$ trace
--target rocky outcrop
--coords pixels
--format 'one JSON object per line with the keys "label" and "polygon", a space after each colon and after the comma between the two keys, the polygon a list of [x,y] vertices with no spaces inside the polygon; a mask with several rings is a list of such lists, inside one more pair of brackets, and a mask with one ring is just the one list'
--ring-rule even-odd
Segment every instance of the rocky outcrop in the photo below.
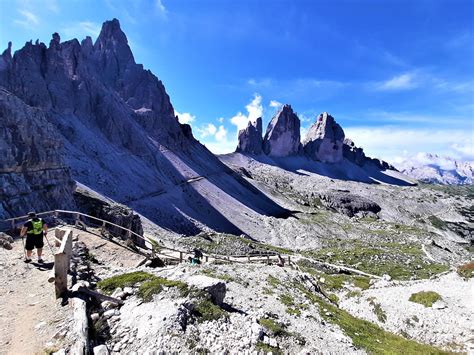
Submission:
{"label": "rocky outcrop", "polygon": [[249,121],[247,127],[244,129],[239,131],[238,136],[238,145],[236,151],[237,152],[253,154],[257,155],[262,153],[263,149],[262,148],[263,143],[262,136],[262,119],[260,116],[255,122]]}
{"label": "rocky outcrop", "polygon": [[290,105],[284,105],[272,119],[267,128],[263,141],[263,150],[266,155],[277,157],[284,157],[298,154],[301,152],[300,133],[300,121],[297,115],[293,111]]}
{"label": "rocky outcrop", "polygon": [[350,161],[360,166],[364,165],[367,159],[364,152],[362,148],[360,148],[356,147],[354,142],[347,138],[345,140],[344,138],[343,151],[343,156]]}
{"label": "rocky outcrop", "polygon": [[326,112],[324,112],[318,116],[317,120],[310,128],[303,142],[303,149],[306,155],[315,160],[323,162],[334,163],[341,162],[343,159],[343,144],[345,135],[343,130],[339,124],[337,124],[332,116]]}
{"label": "rocky outcrop", "polygon": [[350,217],[356,216],[364,216],[377,217],[377,213],[381,211],[381,207],[376,203],[368,199],[368,198],[353,194],[346,191],[338,190],[340,191],[333,191],[325,193],[319,195],[321,201],[323,205],[331,209],[333,209]]}
{"label": "rocky outcrop", "polygon": [[32,108],[6,90],[0,88],[0,149],[1,153],[0,166],[0,219],[25,215],[29,210],[44,211],[61,208],[66,209],[75,207],[72,195],[75,184],[70,175],[69,170],[65,165],[63,158],[63,146],[60,138],[48,120],[44,112],[39,109]]}
{"label": "rocky outcrop", "polygon": [[[143,235],[143,230],[140,216],[135,213],[129,208],[123,205],[114,202],[99,195],[98,194],[78,186],[73,194],[77,205],[80,211],[87,214],[113,223],[131,230],[139,235]],[[112,228],[108,231],[117,236],[126,236],[126,232],[119,228]]]}
{"label": "rocky outcrop", "polygon": [[366,156],[362,148],[356,146],[354,142],[350,139],[345,139],[343,146],[343,156],[348,160],[362,167],[367,164],[374,166],[380,170],[386,170],[388,169],[396,171],[396,168],[387,162],[377,158],[371,158]]}

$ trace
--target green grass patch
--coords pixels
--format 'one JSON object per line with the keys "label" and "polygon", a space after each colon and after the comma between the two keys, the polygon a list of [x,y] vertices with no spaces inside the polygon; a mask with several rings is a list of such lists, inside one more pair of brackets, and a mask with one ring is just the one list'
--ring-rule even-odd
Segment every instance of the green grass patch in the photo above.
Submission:
{"label": "green grass patch", "polygon": [[443,230],[447,229],[447,223],[436,216],[432,215],[433,216],[428,217],[428,219],[434,228],[441,229]]}
{"label": "green grass patch", "polygon": [[213,303],[208,297],[199,300],[196,304],[194,309],[194,313],[198,316],[198,322],[203,323],[201,322],[216,320],[223,318],[228,318],[228,313],[224,310],[218,306]]}
{"label": "green grass patch", "polygon": [[263,287],[263,294],[268,295],[273,295],[275,292],[272,290],[266,287]]}
{"label": "green grass patch", "polygon": [[111,294],[116,288],[123,288],[129,286],[133,286],[137,284],[145,281],[152,280],[156,276],[145,272],[140,271],[118,275],[99,281],[97,285],[99,288],[107,294]]}
{"label": "green grass patch", "polygon": [[372,298],[369,300],[369,304],[373,307],[373,311],[377,318],[380,322],[385,323],[387,319],[387,317],[385,311],[384,311],[379,303],[375,302],[375,298]]}
{"label": "green grass patch", "polygon": [[410,296],[409,301],[421,304],[425,306],[426,307],[431,307],[436,301],[441,300],[441,296],[437,293],[433,291],[420,291],[422,292],[415,293]]}
{"label": "green grass patch", "polygon": [[[307,290],[299,283],[294,286],[301,291],[311,301],[319,307],[321,315],[326,321],[336,324],[351,338],[356,347],[365,349],[368,353],[379,354],[451,354],[437,348],[410,340],[386,331],[371,322],[354,317],[347,312],[330,304]],[[323,309],[327,309],[331,315],[327,316]]]}
{"label": "green grass patch", "polygon": [[290,307],[286,309],[286,313],[290,314],[291,315],[300,316],[301,314],[301,310],[298,308],[294,308]]}
{"label": "green grass patch", "polygon": [[188,293],[188,286],[186,283],[179,281],[174,281],[159,277],[154,277],[151,280],[147,281],[140,285],[138,292],[138,296],[145,302],[149,302],[153,300],[153,295],[158,294],[162,291],[164,287],[176,287],[179,291],[181,296],[185,297]]}
{"label": "green grass patch", "polygon": [[[396,280],[409,280],[413,277],[416,279],[425,279],[442,272],[449,270],[449,266],[443,264],[435,263],[425,260],[424,254],[419,246],[413,244],[389,243],[378,243],[377,245],[363,244],[360,242],[352,241],[349,243],[341,244],[337,247],[328,247],[306,253],[308,256],[320,261],[349,266],[362,271],[380,276],[387,274]],[[344,275],[332,280],[337,282],[329,287],[336,288],[340,286]],[[360,285],[366,287],[369,280],[365,280],[359,279]],[[416,269],[414,265],[421,265]]]}
{"label": "green grass patch", "polygon": [[295,304],[294,299],[291,295],[287,294],[284,294],[280,295],[279,299],[281,303],[287,306],[294,306]]}
{"label": "green grass patch", "polygon": [[282,283],[281,282],[281,281],[273,276],[271,275],[270,274],[267,278],[267,283],[271,286],[275,288]]}
{"label": "green grass patch", "polygon": [[457,270],[458,275],[459,275],[464,278],[469,279],[474,277],[474,261],[472,261],[470,262],[465,264],[458,267]]}
{"label": "green grass patch", "polygon": [[260,341],[258,341],[256,345],[256,349],[263,352],[265,354],[271,353],[275,355],[283,355],[283,352],[279,349],[275,347],[273,347]]}
{"label": "green grass patch", "polygon": [[353,291],[349,291],[346,295],[347,298],[358,298],[362,296],[362,293],[358,290],[351,290]]}
{"label": "green grass patch", "polygon": [[288,332],[285,330],[285,326],[282,324],[277,322],[272,319],[266,318],[260,318],[258,322],[258,323],[274,336],[283,336],[288,335]]}

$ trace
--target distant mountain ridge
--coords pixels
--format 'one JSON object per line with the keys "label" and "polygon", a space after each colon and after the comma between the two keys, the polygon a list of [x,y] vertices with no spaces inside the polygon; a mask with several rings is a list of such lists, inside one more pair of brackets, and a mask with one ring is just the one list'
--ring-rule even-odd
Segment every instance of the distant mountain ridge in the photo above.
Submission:
{"label": "distant mountain ridge", "polygon": [[453,158],[434,154],[425,153],[421,153],[412,158],[407,159],[396,165],[403,174],[423,182],[436,184],[459,185],[470,185],[474,184],[474,161],[459,161]]}
{"label": "distant mountain ridge", "polygon": [[362,148],[356,146],[352,140],[345,138],[345,134],[342,128],[328,112],[321,113],[309,129],[305,137],[301,142],[300,131],[300,119],[289,104],[284,104],[269,123],[265,134],[262,139],[262,119],[258,118],[255,122],[249,121],[247,127],[239,131],[236,153],[256,155],[264,154],[270,157],[278,157],[305,156],[315,161],[326,163],[342,163],[345,159],[363,168],[367,164],[381,170],[397,170],[394,166],[380,159],[371,158],[366,156]]}

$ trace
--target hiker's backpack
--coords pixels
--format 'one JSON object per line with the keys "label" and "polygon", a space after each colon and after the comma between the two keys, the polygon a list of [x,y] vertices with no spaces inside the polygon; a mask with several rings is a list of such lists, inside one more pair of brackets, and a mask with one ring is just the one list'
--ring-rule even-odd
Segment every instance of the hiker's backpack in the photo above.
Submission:
{"label": "hiker's backpack", "polygon": [[39,218],[35,220],[31,219],[30,221],[32,226],[32,230],[28,231],[29,234],[38,235],[42,233],[43,231],[43,220],[40,218]]}

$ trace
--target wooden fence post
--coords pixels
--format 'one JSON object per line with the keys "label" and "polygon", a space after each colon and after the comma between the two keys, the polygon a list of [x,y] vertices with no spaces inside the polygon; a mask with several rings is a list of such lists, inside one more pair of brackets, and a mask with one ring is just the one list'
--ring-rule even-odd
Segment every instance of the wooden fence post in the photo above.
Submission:
{"label": "wooden fence post", "polygon": [[184,262],[183,261],[183,253],[181,252],[179,252],[180,263]]}
{"label": "wooden fence post", "polygon": [[267,256],[267,263],[269,266],[270,262],[270,258],[268,254]]}
{"label": "wooden fence post", "polygon": [[89,354],[88,334],[89,330],[88,323],[86,302],[79,298],[73,298],[73,307],[74,324],[73,331],[75,334],[76,340],[71,349],[70,353],[80,355],[85,355]]}
{"label": "wooden fence post", "polygon": [[72,253],[72,232],[71,228],[66,230],[63,230],[64,234],[62,238],[61,246],[54,256],[54,272],[55,292],[56,298],[60,298],[62,296],[67,292],[68,288],[67,276],[69,270],[70,260]]}

